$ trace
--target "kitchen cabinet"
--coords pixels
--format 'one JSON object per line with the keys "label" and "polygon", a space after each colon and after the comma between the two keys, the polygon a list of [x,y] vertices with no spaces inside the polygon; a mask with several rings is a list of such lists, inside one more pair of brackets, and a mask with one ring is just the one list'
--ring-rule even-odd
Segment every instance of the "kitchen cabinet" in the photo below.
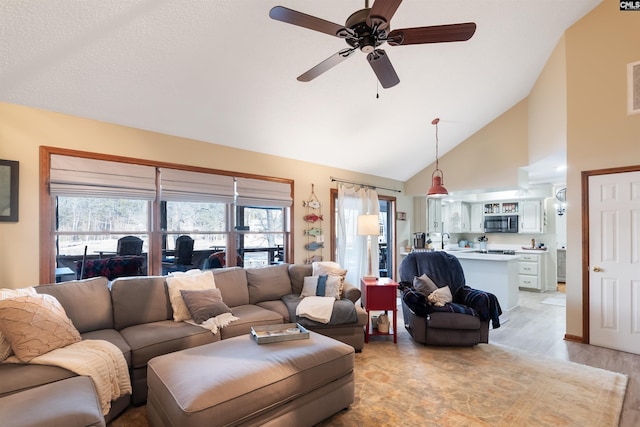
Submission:
{"label": "kitchen cabinet", "polygon": [[545,289],[545,274],[546,254],[542,255],[532,254],[521,254],[518,262],[519,286],[520,288],[533,289],[541,291]]}
{"label": "kitchen cabinet", "polygon": [[442,206],[442,216],[445,223],[443,232],[454,233],[470,232],[470,207],[469,203],[463,202],[452,202]]}
{"label": "kitchen cabinet", "polygon": [[427,198],[427,212],[428,216],[427,221],[428,226],[427,229],[429,233],[442,233],[442,201],[439,199]]}
{"label": "kitchen cabinet", "polygon": [[519,233],[534,234],[543,232],[543,219],[542,200],[529,200],[520,202],[520,222]]}
{"label": "kitchen cabinet", "polygon": [[476,233],[484,233],[484,228],[483,203],[472,203],[469,205],[470,209],[470,221],[469,232]]}

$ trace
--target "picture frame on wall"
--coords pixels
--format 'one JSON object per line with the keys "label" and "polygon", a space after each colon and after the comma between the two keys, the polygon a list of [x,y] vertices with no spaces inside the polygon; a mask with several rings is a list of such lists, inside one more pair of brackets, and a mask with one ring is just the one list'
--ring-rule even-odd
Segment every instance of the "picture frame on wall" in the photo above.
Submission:
{"label": "picture frame on wall", "polygon": [[627,65],[627,72],[628,94],[628,114],[640,114],[640,61],[636,61]]}
{"label": "picture frame on wall", "polygon": [[18,200],[19,178],[19,161],[3,160],[0,159],[0,222],[18,222]]}

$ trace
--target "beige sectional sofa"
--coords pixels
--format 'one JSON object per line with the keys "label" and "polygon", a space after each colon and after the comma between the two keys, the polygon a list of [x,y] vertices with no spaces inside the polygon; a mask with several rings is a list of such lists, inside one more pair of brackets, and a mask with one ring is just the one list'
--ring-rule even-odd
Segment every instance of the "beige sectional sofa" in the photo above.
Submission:
{"label": "beige sectional sofa", "polygon": [[[312,275],[312,267],[308,265],[282,264],[263,268],[245,269],[237,267],[213,270],[216,288],[220,290],[224,302],[238,319],[214,333],[199,326],[184,322],[174,322],[166,276],[146,276],[119,278],[110,283],[103,277],[35,287],[37,292],[54,296],[60,303],[83,339],[101,339],[111,342],[121,350],[129,367],[132,386],[132,396],[124,396],[113,402],[105,423],[122,412],[131,404],[143,404],[147,398],[147,362],[157,356],[249,333],[252,326],[294,322],[307,319],[290,319],[289,311],[280,298],[288,294],[299,295],[303,287],[304,277]],[[0,368],[0,419],[10,419],[15,411],[24,410],[15,405],[8,405],[5,398],[20,393],[34,393],[33,389],[57,382],[67,395],[71,406],[73,394],[85,389],[74,387],[70,379],[78,376],[72,372],[55,366],[1,363]],[[354,303],[357,321],[349,324],[325,325],[313,322],[305,322],[306,328],[353,346],[356,351],[362,350],[364,343],[364,327],[367,321],[367,314],[357,303],[361,290],[345,282],[342,297]],[[31,400],[29,411],[47,411],[47,400],[39,399],[37,405]]]}

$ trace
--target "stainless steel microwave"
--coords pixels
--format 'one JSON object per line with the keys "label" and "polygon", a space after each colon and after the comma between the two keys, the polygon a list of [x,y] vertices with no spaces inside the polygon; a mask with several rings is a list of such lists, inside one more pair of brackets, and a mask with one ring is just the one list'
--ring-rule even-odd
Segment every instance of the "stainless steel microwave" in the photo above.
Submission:
{"label": "stainless steel microwave", "polygon": [[518,215],[497,215],[495,216],[485,216],[484,223],[484,228],[485,233],[518,233]]}

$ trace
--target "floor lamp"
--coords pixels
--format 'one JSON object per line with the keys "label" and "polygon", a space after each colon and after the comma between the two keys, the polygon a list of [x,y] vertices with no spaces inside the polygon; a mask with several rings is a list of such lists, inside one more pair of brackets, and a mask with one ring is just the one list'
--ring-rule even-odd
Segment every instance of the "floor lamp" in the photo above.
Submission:
{"label": "floor lamp", "polygon": [[359,215],[357,219],[357,234],[363,236],[367,236],[368,262],[368,269],[367,276],[363,277],[366,279],[377,279],[377,277],[373,275],[372,264],[371,236],[379,236],[380,232],[379,220],[377,214],[368,214],[364,215]]}

